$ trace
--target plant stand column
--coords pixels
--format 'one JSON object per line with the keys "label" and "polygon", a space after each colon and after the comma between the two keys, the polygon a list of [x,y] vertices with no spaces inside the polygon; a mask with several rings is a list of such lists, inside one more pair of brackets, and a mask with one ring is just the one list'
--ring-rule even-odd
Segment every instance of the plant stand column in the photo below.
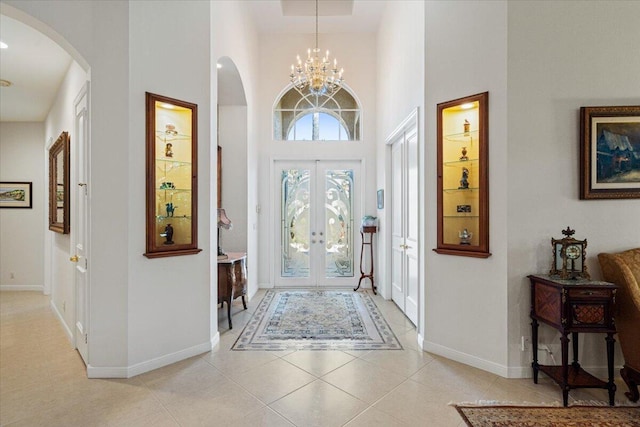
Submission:
{"label": "plant stand column", "polygon": [[[360,268],[361,276],[359,280],[358,285],[354,290],[355,292],[360,288],[362,281],[366,278],[370,279],[374,295],[376,295],[376,288],[374,280],[374,268],[373,245],[373,236],[377,231],[377,226],[363,226],[360,231],[362,243],[361,251],[360,264]],[[369,273],[365,273],[363,269],[364,269],[363,259],[365,250],[365,246],[369,246],[370,252],[370,261],[371,259],[370,269]],[[369,235],[367,242],[365,235]]]}

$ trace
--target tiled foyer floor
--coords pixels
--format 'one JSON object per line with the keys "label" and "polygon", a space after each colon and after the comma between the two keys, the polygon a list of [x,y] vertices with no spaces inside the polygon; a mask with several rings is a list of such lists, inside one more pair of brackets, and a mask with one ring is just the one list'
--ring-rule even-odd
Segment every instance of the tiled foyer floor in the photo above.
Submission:
{"label": "tiled foyer floor", "polygon": [[[226,309],[219,310],[221,342],[213,351],[130,379],[87,379],[82,361],[76,351],[71,349],[61,327],[49,308],[49,298],[35,292],[0,292],[0,426],[239,426],[435,426],[464,426],[462,420],[448,402],[484,400],[557,403],[561,398],[559,388],[543,377],[537,386],[529,379],[507,379],[420,351],[415,346],[415,330],[393,303],[377,297],[376,303],[405,348],[401,351],[361,351],[233,352],[229,350],[264,294],[261,290],[244,312],[238,299],[232,307],[234,330],[227,330]],[[571,399],[606,400],[606,392],[599,390],[571,391]],[[622,397],[623,384],[618,380],[618,398]]]}

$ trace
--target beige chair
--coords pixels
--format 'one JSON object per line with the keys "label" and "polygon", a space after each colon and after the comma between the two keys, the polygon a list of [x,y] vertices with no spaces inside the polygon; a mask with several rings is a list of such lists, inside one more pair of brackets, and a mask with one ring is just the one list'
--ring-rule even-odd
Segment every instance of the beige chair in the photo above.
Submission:
{"label": "beige chair", "polygon": [[624,393],[631,401],[636,402],[640,397],[638,389],[640,382],[640,247],[615,254],[601,253],[598,257],[604,280],[617,284],[620,288],[616,294],[617,312],[615,316],[616,327],[625,362],[620,374],[631,391]]}

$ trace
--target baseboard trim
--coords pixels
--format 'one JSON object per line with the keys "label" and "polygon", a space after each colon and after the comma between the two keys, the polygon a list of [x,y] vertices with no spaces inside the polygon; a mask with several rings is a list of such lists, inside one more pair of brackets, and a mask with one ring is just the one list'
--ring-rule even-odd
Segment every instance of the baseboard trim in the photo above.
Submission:
{"label": "baseboard trim", "polygon": [[504,377],[508,377],[508,367],[503,365],[488,361],[469,354],[465,353],[431,342],[425,341],[423,347],[424,351],[448,358],[455,361]]}
{"label": "baseboard trim", "polygon": [[207,342],[173,353],[156,358],[127,367],[96,367],[89,364],[87,367],[87,374],[88,378],[129,378],[160,368],[207,352],[211,350],[211,342]]}
{"label": "baseboard trim", "polygon": [[217,331],[213,337],[211,337],[211,349],[215,348],[215,346],[219,344],[220,340],[220,333],[218,332]]}
{"label": "baseboard trim", "polygon": [[0,291],[33,291],[44,292],[44,286],[40,285],[0,285]]}
{"label": "baseboard trim", "polygon": [[72,331],[65,322],[64,318],[54,303],[52,298],[50,302],[50,307],[54,314],[57,318],[63,329],[72,348],[75,348],[74,341],[74,336]]}
{"label": "baseboard trim", "polygon": [[211,350],[211,342],[206,342],[201,344],[173,353],[143,362],[137,364],[129,367],[127,372],[128,378],[148,372],[189,358],[195,356],[205,353]]}
{"label": "baseboard trim", "polygon": [[95,367],[88,363],[87,368],[87,377],[92,379],[107,378],[128,378],[128,368],[124,367]]}

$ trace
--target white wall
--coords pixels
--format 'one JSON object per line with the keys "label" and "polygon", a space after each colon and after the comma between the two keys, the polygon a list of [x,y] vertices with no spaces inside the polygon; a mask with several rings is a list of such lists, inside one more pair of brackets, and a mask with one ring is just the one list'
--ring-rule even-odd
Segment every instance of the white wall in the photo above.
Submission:
{"label": "white wall", "polygon": [[[209,314],[209,298],[211,286],[210,246],[211,203],[210,192],[211,173],[216,170],[211,162],[211,103],[210,99],[211,67],[209,29],[209,2],[191,1],[180,2],[147,1],[129,3],[129,56],[130,64],[129,87],[129,139],[128,158],[129,186],[123,193],[128,195],[128,261],[129,265],[128,314],[129,366],[135,374],[207,350],[210,345]],[[144,257],[145,243],[145,91],[197,104],[198,124],[197,134],[198,148],[198,246],[203,251],[195,255],[149,259]]]}
{"label": "white wall", "polygon": [[[76,310],[74,275],[74,265],[68,260],[73,251],[71,244],[71,233],[75,233],[71,226],[69,234],[61,234],[46,229],[45,234],[45,258],[50,261],[50,270],[45,269],[45,273],[52,296],[51,305],[61,319],[67,335],[71,340]],[[57,95],[44,123],[46,143],[42,142],[45,149],[42,162],[46,165],[45,172],[48,178],[48,149],[55,142],[62,132],[68,132],[70,141],[70,166],[73,170],[77,148],[77,138],[74,132],[74,100],[84,85],[88,78],[87,74],[76,61],[72,61],[60,86]],[[75,192],[71,188],[70,193],[70,216],[74,212],[75,200]],[[47,204],[48,198],[46,193],[44,199]]]}
{"label": "white wall", "polygon": [[247,196],[248,192],[247,179],[248,174],[247,167],[247,134],[248,130],[247,121],[247,106],[224,106],[220,105],[218,109],[219,119],[219,144],[222,149],[222,206],[234,227],[230,230],[220,230],[221,235],[220,239],[221,245],[225,252],[246,252],[248,239],[249,229],[247,220],[248,216]]}
{"label": "white wall", "polygon": [[43,290],[44,280],[44,226],[48,213],[48,206],[45,202],[48,185],[44,168],[44,126],[42,122],[1,122],[0,127],[0,181],[32,182],[32,209],[0,209],[0,277],[0,290],[18,289],[35,290]]}
{"label": "white wall", "polygon": [[[530,375],[531,354],[520,352],[519,345],[521,335],[530,336],[528,274],[548,272],[551,262],[550,239],[562,237],[561,230],[569,226],[577,231],[575,237],[588,240],[587,264],[593,278],[601,278],[597,257],[599,252],[614,252],[640,246],[640,200],[579,200],[579,110],[581,106],[640,105],[640,25],[640,3],[600,1],[584,2],[562,1],[550,2],[520,1],[509,2],[508,13],[509,37],[508,85],[509,123],[508,178],[508,218],[509,364],[514,367],[523,367],[524,374]],[[587,366],[604,366],[606,358],[603,335],[581,338],[582,365]],[[541,326],[541,343],[547,344],[559,355],[559,335]],[[621,364],[623,360],[617,353],[616,364]]]}
{"label": "white wall", "polygon": [[[253,24],[245,8],[251,7],[251,1],[242,1],[223,0],[211,2],[211,22],[212,32],[211,47],[212,53],[211,58],[213,62],[225,56],[231,59],[237,68],[246,95],[246,116],[244,120],[247,124],[246,135],[246,184],[241,183],[237,188],[224,181],[223,197],[227,197],[234,191],[246,199],[247,210],[246,214],[247,244],[245,249],[247,253],[248,285],[249,298],[254,295],[258,288],[258,267],[259,263],[258,240],[258,221],[259,215],[256,211],[256,207],[259,203],[258,168],[258,136],[260,132],[257,125],[258,103],[257,104],[258,88],[262,83],[261,78],[263,74],[258,74],[258,37]],[[211,327],[212,333],[218,329],[216,300],[211,303]],[[213,84],[211,88],[212,105],[218,104],[217,85]],[[212,242],[217,242],[217,228],[211,228]],[[217,124],[214,118],[212,125],[212,136],[217,134]],[[211,165],[216,164],[217,157],[213,156]],[[226,159],[223,163],[223,171],[226,167]],[[218,190],[214,187],[212,196]],[[214,206],[217,199],[212,198]],[[228,231],[220,230],[223,235]],[[227,157],[223,148],[223,156]]]}
{"label": "white wall", "polygon": [[[273,140],[273,105],[289,83],[289,65],[294,62],[297,54],[303,55],[314,42],[314,34],[265,34],[260,40],[260,69],[273,69],[273,64],[284,64],[282,68],[278,67],[273,72],[261,74],[261,83],[258,115],[259,155],[259,202],[262,208],[259,223],[259,251],[262,255],[259,268],[259,284],[264,287],[272,287],[274,255],[281,251],[274,249],[274,207],[279,205],[279,201],[274,199],[274,192],[271,165],[273,159],[307,159],[311,160],[336,159],[363,159],[362,180],[365,185],[361,212],[355,212],[354,217],[357,222],[362,215],[376,213],[376,163],[375,159],[376,125],[376,63],[375,38],[373,34],[321,34],[319,38],[319,49],[329,49],[344,71],[345,82],[359,100],[362,110],[362,141],[338,142],[306,142],[296,143]],[[356,233],[356,259],[359,254],[360,236]],[[354,277],[355,284],[359,277]]]}
{"label": "white wall", "polygon": [[[391,244],[390,236],[391,178],[387,173],[387,165],[390,165],[390,147],[384,143],[394,131],[417,107],[418,109],[419,181],[424,188],[425,158],[425,133],[424,108],[425,78],[425,42],[424,3],[413,1],[396,1],[388,3],[378,31],[377,40],[377,108],[376,117],[377,141],[376,145],[377,167],[377,189],[385,189],[385,208],[376,212],[379,219],[378,246],[376,274],[381,294],[387,298],[391,298],[391,272],[387,270],[385,262],[391,253],[385,249]],[[424,259],[424,251],[431,250],[425,244],[425,208],[419,212],[420,246],[423,251],[419,255],[421,276],[425,278]],[[418,332],[422,339],[424,332],[424,298],[421,298],[419,309]],[[421,191],[419,206],[424,206],[425,191]],[[422,281],[420,293],[424,293],[424,281]]]}
{"label": "white wall", "polygon": [[[505,376],[507,372],[507,187],[510,178],[507,174],[507,14],[507,2],[461,1],[451,2],[427,1],[425,5],[426,33],[426,179],[425,183],[427,236],[426,254],[426,310],[425,349]],[[493,255],[486,259],[436,254],[430,250],[437,246],[436,173],[436,107],[439,103],[486,91],[489,91],[489,160],[490,250]]]}

